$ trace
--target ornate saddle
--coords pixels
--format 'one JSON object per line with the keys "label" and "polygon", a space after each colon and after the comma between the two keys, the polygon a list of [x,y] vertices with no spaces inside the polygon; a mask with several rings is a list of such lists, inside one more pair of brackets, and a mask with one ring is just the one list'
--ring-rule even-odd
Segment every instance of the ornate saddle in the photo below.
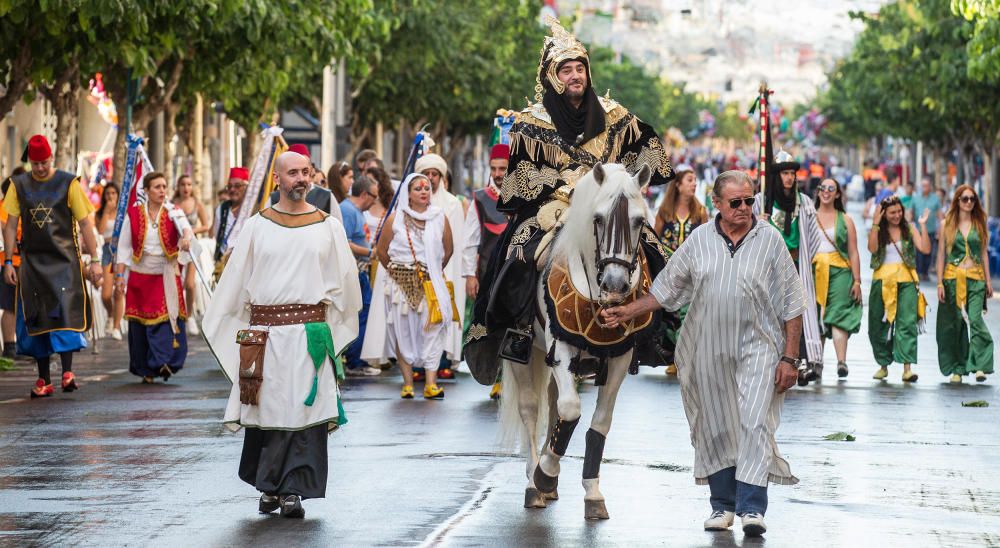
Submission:
{"label": "ornate saddle", "polygon": [[[633,347],[635,335],[652,326],[654,316],[651,312],[613,328],[606,327],[599,323],[600,304],[582,295],[574,286],[566,264],[554,261],[549,268],[546,279],[545,300],[550,327],[556,339],[580,348],[597,357],[607,358],[620,356]],[[630,303],[648,292],[652,281],[644,253],[639,252],[640,280],[638,285],[626,298],[622,304]]]}

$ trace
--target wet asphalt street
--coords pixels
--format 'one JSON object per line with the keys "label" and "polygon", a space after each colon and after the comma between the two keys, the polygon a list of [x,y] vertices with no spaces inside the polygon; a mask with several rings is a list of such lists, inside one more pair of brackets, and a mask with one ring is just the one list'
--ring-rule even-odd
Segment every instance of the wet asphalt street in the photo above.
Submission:
{"label": "wet asphalt street", "polygon": [[[903,385],[900,365],[893,366],[887,383],[870,379],[875,369],[865,331],[851,339],[849,379],[837,381],[832,347],[827,347],[827,373],[821,385],[793,389],[787,397],[777,441],[801,482],[796,486],[771,486],[765,539],[744,539],[742,532],[707,533],[701,527],[709,512],[708,488],[694,485],[691,469],[693,459],[677,381],[657,369],[645,369],[622,387],[600,474],[611,520],[585,522],[580,481],[586,427],[582,423],[563,462],[559,499],[540,511],[523,509],[524,460],[496,450],[496,404],[467,373],[445,386],[445,401],[399,400],[399,377],[392,371],[373,379],[350,380],[343,389],[349,424],[329,438],[331,475],[326,499],[305,501],[306,517],[303,521],[257,515],[257,493],[236,476],[243,435],[225,432],[220,422],[229,387],[203,342],[193,343],[187,367],[168,383],[146,386],[128,373],[125,342],[101,341],[101,354],[79,353],[75,367],[83,389],[37,402],[26,397],[36,375],[29,363],[0,373],[0,545],[202,546],[299,545],[332,546],[440,545],[449,546],[1000,546],[1000,378],[952,386],[937,370],[931,306],[930,332],[920,337],[919,383]],[[995,337],[1000,333],[1000,302],[992,301],[988,321]],[[584,384],[584,424],[593,408],[595,387]],[[856,442],[826,441],[823,436],[840,431],[854,434]],[[962,407],[962,401],[987,400],[990,408]]]}

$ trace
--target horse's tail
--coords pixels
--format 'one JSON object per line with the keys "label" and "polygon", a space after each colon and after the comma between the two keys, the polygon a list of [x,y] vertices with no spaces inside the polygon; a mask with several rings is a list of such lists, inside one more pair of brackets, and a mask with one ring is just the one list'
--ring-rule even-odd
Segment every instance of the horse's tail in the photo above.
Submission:
{"label": "horse's tail", "polygon": [[[529,452],[532,444],[528,441],[528,432],[521,415],[520,398],[528,398],[526,413],[533,409],[537,415],[536,430],[536,438],[541,438],[547,435],[549,412],[548,384],[551,377],[549,369],[544,363],[545,357],[544,352],[535,348],[529,364],[512,363],[503,359],[502,372],[503,389],[499,413],[500,427],[498,443],[500,450],[513,453],[519,449],[525,453]],[[514,374],[513,368],[531,368],[532,387],[520,387]]]}

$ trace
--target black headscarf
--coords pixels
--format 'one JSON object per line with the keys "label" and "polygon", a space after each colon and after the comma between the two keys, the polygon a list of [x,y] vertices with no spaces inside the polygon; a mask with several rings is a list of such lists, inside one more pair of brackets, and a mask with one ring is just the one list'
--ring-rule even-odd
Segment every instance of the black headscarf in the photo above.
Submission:
{"label": "black headscarf", "polygon": [[786,236],[791,234],[792,223],[797,202],[798,189],[794,185],[790,192],[787,192],[780,180],[780,172],[774,188],[774,200],[780,209],[785,213],[783,231]]}
{"label": "black headscarf", "polygon": [[[560,136],[570,145],[578,146],[601,134],[605,129],[605,113],[589,79],[584,94],[583,100],[579,108],[574,108],[565,94],[558,94],[546,77],[547,63],[541,67],[540,79],[544,89],[542,102]],[[587,68],[588,75],[590,74],[588,61],[584,58],[573,59],[582,62]],[[560,63],[558,69],[569,60]]]}

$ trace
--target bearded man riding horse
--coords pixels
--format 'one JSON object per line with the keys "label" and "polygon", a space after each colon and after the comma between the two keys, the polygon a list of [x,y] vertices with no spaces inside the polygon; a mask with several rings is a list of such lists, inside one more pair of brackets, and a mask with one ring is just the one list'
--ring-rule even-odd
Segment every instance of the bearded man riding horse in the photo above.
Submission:
{"label": "bearded man riding horse", "polygon": [[[519,384],[507,402],[517,401],[530,451],[525,507],[542,507],[555,497],[559,463],[581,414],[574,384],[561,374],[555,376],[558,415],[551,427],[550,438],[539,459],[534,432],[540,404],[544,415],[549,413],[543,402],[554,373],[562,369],[576,375],[595,372],[598,385],[609,385],[604,404],[614,406],[616,366],[623,358],[634,374],[639,364],[670,363],[672,349],[661,346],[657,328],[661,321],[675,322],[676,317],[657,311],[647,322],[620,333],[608,333],[596,322],[598,308],[633,296],[666,265],[667,254],[643,215],[646,206],[640,195],[642,186],[667,184],[675,176],[661,141],[652,128],[607,96],[599,98],[593,88],[587,49],[553,19],[549,21],[551,36],[545,38],[537,77],[535,102],[520,113],[510,132],[511,160],[500,190],[499,209],[512,217],[484,273],[465,344],[465,357],[476,380],[485,385],[494,383],[502,360],[510,370],[503,379]],[[589,175],[596,183],[587,199],[585,233],[593,233],[593,247],[578,257],[553,262],[541,280],[555,283],[539,284],[539,271],[548,266],[559,229],[572,215],[567,211],[577,183]],[[595,480],[610,422],[610,407],[605,421],[596,418],[587,434],[587,460],[584,467],[588,519],[608,518]],[[560,322],[558,311],[571,302],[589,321]],[[535,378],[532,363],[540,359],[550,364]],[[615,203],[594,204],[590,198],[607,194]],[[610,231],[597,225],[599,219],[619,227]],[[602,164],[617,164],[621,167],[597,168]],[[616,181],[605,188],[605,180]]]}

